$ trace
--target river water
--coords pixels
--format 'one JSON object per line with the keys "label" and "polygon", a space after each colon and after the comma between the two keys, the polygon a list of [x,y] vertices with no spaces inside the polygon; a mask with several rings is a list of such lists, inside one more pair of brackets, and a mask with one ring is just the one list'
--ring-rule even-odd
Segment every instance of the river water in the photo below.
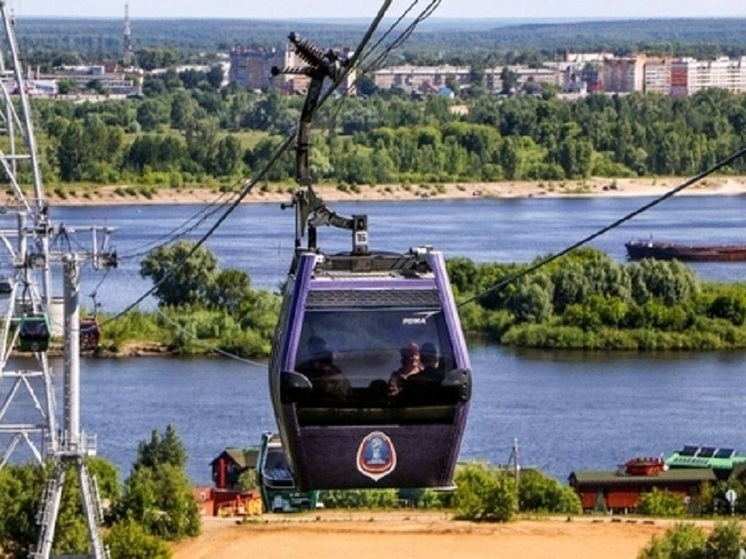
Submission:
{"label": "river water", "polygon": [[[517,437],[522,460],[564,481],[573,470],[610,469],[634,456],[666,454],[686,444],[733,447],[746,451],[744,352],[647,354],[518,351],[492,345],[470,344],[475,387],[470,418],[460,458],[505,463]],[[265,364],[214,358],[181,359],[144,357],[128,359],[82,359],[82,421],[84,429],[99,436],[99,454],[117,464],[125,476],[135,456],[138,441],[149,438],[150,431],[174,423],[189,452],[188,471],[194,482],[209,483],[209,462],[226,447],[257,445],[261,432],[275,429],[269,402]],[[444,251],[447,257],[464,256],[479,262],[528,262],[542,255],[556,253],[650,201],[646,198],[533,199],[394,202],[333,205],[339,214],[368,213],[373,248],[396,251],[428,243]],[[118,226],[114,241],[123,261],[119,269],[103,276],[84,272],[82,293],[95,292],[106,311],[123,309],[151,286],[137,275],[142,253],[202,210],[202,206],[57,207],[52,217],[56,223]],[[646,237],[685,242],[742,242],[746,197],[676,197],[591,243],[623,262],[625,240]],[[239,207],[206,243],[218,255],[221,267],[239,268],[250,273],[254,287],[274,289],[282,279],[292,252],[293,214],[280,211],[278,205],[252,204]],[[746,271],[745,264],[699,264],[694,268],[704,280],[740,281]],[[348,249],[348,234],[320,230],[319,245],[331,251]],[[53,360],[54,371],[62,371],[62,363]]]}

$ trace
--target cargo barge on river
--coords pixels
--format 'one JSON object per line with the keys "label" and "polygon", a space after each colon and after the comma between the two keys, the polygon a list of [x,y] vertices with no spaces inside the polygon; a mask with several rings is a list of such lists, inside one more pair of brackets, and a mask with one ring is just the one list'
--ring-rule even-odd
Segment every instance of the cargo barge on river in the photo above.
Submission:
{"label": "cargo barge on river", "polygon": [[668,242],[647,240],[633,240],[625,243],[629,260],[640,260],[646,258],[651,258],[663,260],[676,260],[688,262],[737,262],[746,261],[746,244],[710,245],[700,245],[680,244]]}

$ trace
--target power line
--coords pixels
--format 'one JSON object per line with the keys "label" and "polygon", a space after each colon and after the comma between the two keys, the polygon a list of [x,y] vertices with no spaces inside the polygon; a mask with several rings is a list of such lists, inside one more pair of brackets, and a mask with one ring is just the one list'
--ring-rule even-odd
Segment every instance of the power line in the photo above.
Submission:
{"label": "power line", "polygon": [[[256,175],[242,186],[234,200],[229,204],[227,209],[195,244],[182,261],[182,264],[197,251],[228,217],[253,188],[271,169],[292,144],[295,137],[295,132],[287,135],[276,150],[274,155]],[[348,65],[333,86],[320,98],[317,108],[322,106],[325,101],[329,98],[335,89],[346,77],[354,66],[388,10],[392,0],[385,0],[349,62]],[[169,277],[168,273],[150,289],[123,310],[110,319],[106,323],[113,321],[134,308],[156,291],[159,286]]]}

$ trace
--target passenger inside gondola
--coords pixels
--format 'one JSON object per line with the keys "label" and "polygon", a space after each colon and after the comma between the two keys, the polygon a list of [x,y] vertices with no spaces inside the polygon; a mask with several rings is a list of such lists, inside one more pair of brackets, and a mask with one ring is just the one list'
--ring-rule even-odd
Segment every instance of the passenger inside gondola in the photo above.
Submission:
{"label": "passenger inside gondola", "polygon": [[409,342],[400,349],[401,361],[401,366],[391,374],[389,381],[389,387],[388,394],[392,397],[404,397],[408,380],[421,372],[422,368],[420,358],[420,347],[414,342]]}
{"label": "passenger inside gondola", "polygon": [[425,400],[432,401],[437,399],[440,393],[441,384],[445,376],[445,372],[440,366],[440,354],[435,344],[429,342],[422,345],[420,352],[420,356],[422,367],[422,371],[411,379],[408,385],[408,389],[416,394],[420,400]]}
{"label": "passenger inside gondola", "polygon": [[340,403],[346,401],[350,392],[350,382],[343,374],[339,367],[334,363],[334,353],[328,346],[325,340],[317,336],[309,338],[309,359],[298,366],[297,370],[309,379],[312,385],[312,399],[317,402],[332,403]]}
{"label": "passenger inside gondola", "polygon": [[440,357],[439,352],[435,344],[427,342],[414,353],[417,344],[409,343],[402,350],[402,367],[391,375],[389,395],[410,404],[414,403],[427,404],[436,403],[440,393],[441,383],[444,378],[444,372],[440,367]]}
{"label": "passenger inside gondola", "polygon": [[[309,311],[305,314],[292,369],[308,380],[308,390],[286,388],[285,397],[303,408],[397,409],[411,407],[424,407],[452,403],[453,398],[448,396],[449,390],[439,383],[454,369],[454,352],[452,343],[447,334],[444,313],[406,309],[398,310],[386,309],[381,311],[348,312],[321,310]],[[411,389],[407,390],[403,381],[411,379]]]}

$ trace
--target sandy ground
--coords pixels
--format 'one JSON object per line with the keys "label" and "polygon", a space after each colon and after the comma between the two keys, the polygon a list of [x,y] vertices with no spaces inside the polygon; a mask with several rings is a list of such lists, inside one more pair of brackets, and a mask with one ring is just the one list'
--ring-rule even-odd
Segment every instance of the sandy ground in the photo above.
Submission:
{"label": "sandy ground", "polygon": [[[481,183],[433,185],[363,185],[355,192],[328,185],[315,186],[316,193],[326,202],[364,200],[392,200],[451,199],[480,197],[495,198],[582,196],[649,196],[662,195],[683,184],[688,179],[668,178],[620,179],[595,178],[582,181],[552,181]],[[235,197],[229,194],[222,194],[216,190],[188,187],[176,189],[162,188],[146,197],[138,186],[104,186],[95,188],[87,197],[83,195],[83,189],[77,189],[76,195],[61,198],[53,192],[54,188],[47,185],[46,196],[51,205],[148,204],[181,203],[205,203],[233,201]],[[709,177],[682,190],[679,195],[731,195],[746,194],[746,177]],[[244,202],[289,202],[294,185],[270,185],[264,188],[256,184],[243,199]],[[128,189],[131,194],[124,194]]]}
{"label": "sandy ground", "polygon": [[270,557],[274,559],[295,559],[299,556],[328,559],[392,559],[403,557],[410,559],[432,559],[437,558],[480,559],[490,557],[527,559],[634,559],[654,535],[662,534],[672,524],[664,520],[619,519],[580,517],[571,519],[522,520],[506,524],[482,524],[452,520],[442,513],[335,513],[327,511],[320,514],[302,515],[269,515],[242,525],[232,519],[204,518],[202,536],[174,545],[174,559],[186,559]]}

